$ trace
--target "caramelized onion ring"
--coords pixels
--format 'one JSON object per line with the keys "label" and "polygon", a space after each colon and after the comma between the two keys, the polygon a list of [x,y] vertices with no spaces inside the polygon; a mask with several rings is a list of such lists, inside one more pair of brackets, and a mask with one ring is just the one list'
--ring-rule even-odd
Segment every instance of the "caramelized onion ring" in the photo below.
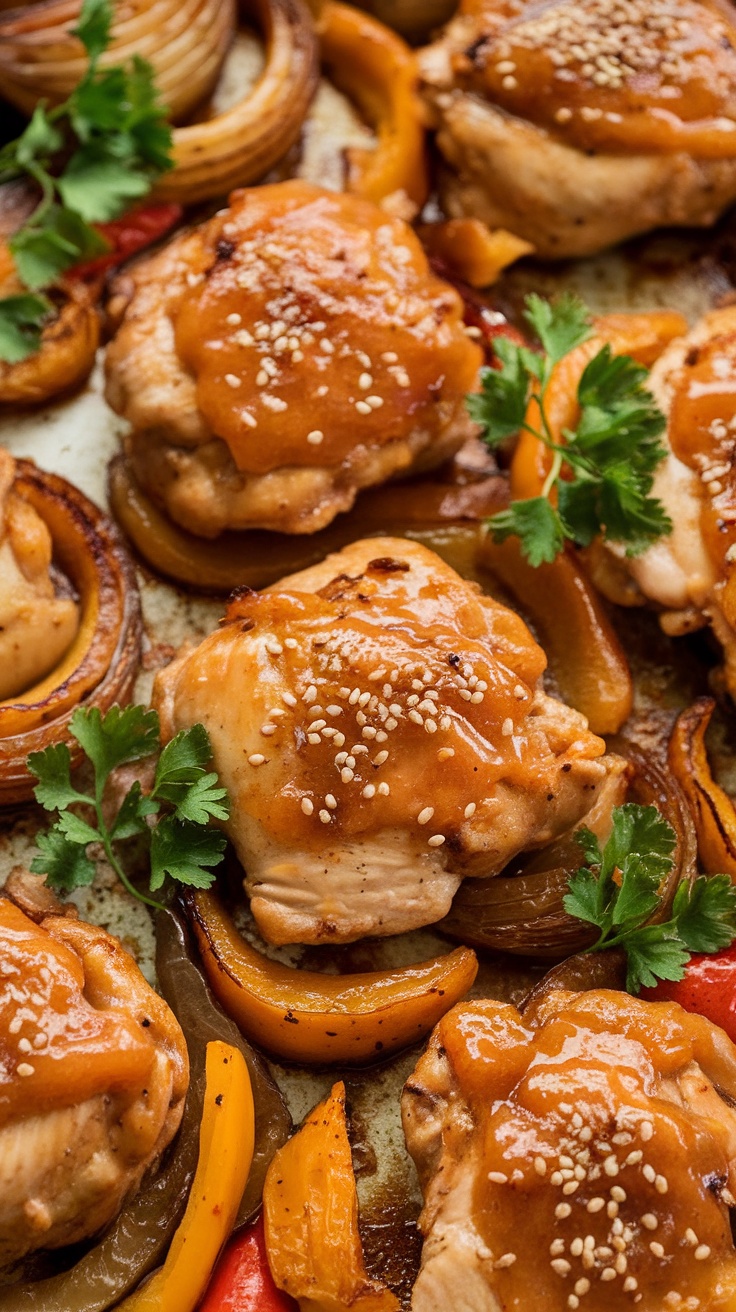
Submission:
{"label": "caramelized onion ring", "polygon": [[[111,45],[100,60],[102,68],[121,63],[137,54],[152,64],[160,96],[174,121],[187,115],[213,88],[235,27],[235,0],[136,0],[118,8]],[[81,79],[88,65],[84,49],[72,32],[81,14],[81,0],[45,0],[25,4],[0,19],[0,80],[5,98],[29,115],[42,98],[56,105],[67,98]]]}
{"label": "caramelized onion ring", "polygon": [[[573,836],[568,834],[528,860],[534,872],[498,876],[489,880],[466,879],[454,899],[451,911],[439,927],[464,943],[547,960],[558,960],[591,945],[598,933],[585,923],[568,915],[562,903],[571,875],[582,865],[582,853]],[[667,918],[677,884],[684,878],[692,879],[696,876],[695,837],[691,818],[682,792],[666,767],[627,740],[614,745],[634,768],[627,799],[645,805],[655,804],[678,836],[672,870],[661,892],[660,906],[651,918],[653,924]]]}
{"label": "caramelized onion ring", "polygon": [[187,203],[209,199],[260,179],[296,142],[319,80],[317,41],[310,14],[303,0],[248,0],[247,11],[253,10],[266,38],[266,65],[258,81],[239,104],[209,120],[173,130],[173,169],[161,177],[155,190],[155,198]]}
{"label": "caramelized onion ring", "polygon": [[669,763],[674,776],[685,794],[693,815],[701,864],[706,873],[728,873],[736,881],[736,810],[730,797],[716,782],[712,775],[705,745],[705,734],[716,703],[711,698],[700,698],[678,717],[671,737],[669,749]]}
{"label": "caramelized onion ring", "polygon": [[392,534],[409,535],[436,551],[462,573],[471,572],[477,548],[478,521],[507,505],[507,482],[497,471],[465,484],[425,480],[384,486],[362,493],[352,511],[339,517],[329,527],[311,535],[290,535],[264,531],[227,531],[214,541],[196,538],[178,526],[148,500],[133,479],[123,456],[114,459],[110,468],[109,495],[114,514],[137,550],[153,568],[181,583],[209,591],[226,593],[243,584],[256,588],[264,587],[295,571],[304,569],[361,537]]}
{"label": "caramelized onion ring", "polygon": [[132,568],[115,527],[99,509],[66,480],[38,469],[32,461],[19,460],[13,490],[30,503],[47,525],[52,537],[55,560],[77,590],[80,601],[80,626],[73,644],[53,673],[25,693],[22,698],[0,702],[0,805],[26,801],[32,797],[35,780],[26,767],[27,754],[61,741],[68,743],[74,761],[79,759],[82,751],[68,733],[69,722],[77,704],[95,705],[104,713],[114,702],[124,702],[130,697],[138,668],[141,634],[139,598]]}
{"label": "caramelized onion ring", "polygon": [[95,304],[96,288],[70,282],[64,288],[64,301],[56,317],[43,329],[40,349],[25,359],[16,363],[0,362],[0,403],[19,405],[38,404],[80,385],[87,377],[93,366],[100,336],[100,318]]}
{"label": "caramelized onion ring", "polygon": [[[371,150],[352,148],[347,151],[348,171],[347,190],[377,203],[396,197],[400,212],[410,201],[415,213],[427,200],[428,184],[422,115],[416,90],[416,66],[410,48],[387,27],[350,6],[328,0],[323,9],[320,21],[322,58],[330,78],[341,91],[355,102],[377,134],[377,147]],[[414,217],[410,212],[403,212],[400,217]]]}

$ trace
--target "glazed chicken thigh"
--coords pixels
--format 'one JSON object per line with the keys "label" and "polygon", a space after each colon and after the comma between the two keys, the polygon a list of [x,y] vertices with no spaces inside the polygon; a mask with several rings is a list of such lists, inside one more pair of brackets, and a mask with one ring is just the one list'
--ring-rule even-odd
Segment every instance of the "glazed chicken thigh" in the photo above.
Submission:
{"label": "glazed chicken thigh", "polygon": [[78,628],[79,608],[72,596],[58,596],[50,573],[52,545],[48,529],[33,507],[13,490],[15,463],[9,453],[0,449],[0,700],[16,697],[53,669],[68,648]]}
{"label": "glazed chicken thigh", "polygon": [[158,1158],[179,1128],[188,1082],[188,1057],[183,1035],[168,1007],[149,986],[121,945],[102,930],[66,916],[48,916],[38,925],[5,897],[0,902],[0,1267],[38,1248],[57,1248],[94,1235],[114,1217],[127,1196],[135,1192],[146,1169]]}
{"label": "glazed chicken thigh", "polygon": [[577,994],[557,990],[521,1014],[512,1005],[488,1000],[458,1005],[441,1021],[402,1096],[406,1142],[419,1170],[425,1203],[420,1223],[425,1238],[422,1265],[413,1293],[412,1312],[569,1312],[617,1312],[634,1306],[641,1312],[729,1312],[736,1304],[736,1255],[728,1216],[736,1183],[736,1050],[721,1029],[671,1003],[648,1003],[621,993],[600,990]]}
{"label": "glazed chicken thigh", "polygon": [[145,491],[185,528],[207,538],[229,529],[261,528],[311,534],[351,507],[359,490],[406,471],[429,468],[449,458],[475,430],[465,410],[464,396],[475,384],[482,351],[465,333],[459,294],[433,274],[413,229],[369,202],[295,181],[234,193],[227,209],[196,229],[181,234],[118,280],[114,304],[123,321],[107,355],[107,400],[132,425],[126,446],[133,473]]}
{"label": "glazed chicken thigh", "polygon": [[471,215],[512,230],[532,243],[541,257],[554,258],[585,255],[661,225],[710,225],[736,196],[736,26],[732,6],[720,0],[511,0],[465,0],[438,42],[419,54],[425,94],[438,130],[438,144],[447,164],[442,193],[445,208],[453,216]]}
{"label": "glazed chicken thigh", "polygon": [[[651,370],[649,387],[668,418],[666,439],[669,454],[656,473],[653,493],[663,503],[673,525],[672,531],[640,556],[620,560],[644,596],[662,608],[662,625],[671,633],[687,632],[710,623],[724,650],[726,679],[732,695],[736,695],[736,579],[733,574],[736,555],[736,308],[730,307],[707,314],[690,334],[671,343]],[[605,570],[598,581],[605,592],[607,586]]]}
{"label": "glazed chicken thigh", "polygon": [[439,920],[463,877],[496,875],[519,851],[546,843],[578,821],[591,808],[604,780],[624,767],[589,730],[583,717],[541,691],[545,656],[519,617],[466,582],[432,552],[406,539],[376,538],[360,542],[259,594],[245,590],[231,602],[222,629],[158,674],[153,696],[167,737],[200,720],[210,735],[216,768],[233,801],[228,831],[246,872],[246,887],[259,928],[270,942],[337,942],[396,933]]}

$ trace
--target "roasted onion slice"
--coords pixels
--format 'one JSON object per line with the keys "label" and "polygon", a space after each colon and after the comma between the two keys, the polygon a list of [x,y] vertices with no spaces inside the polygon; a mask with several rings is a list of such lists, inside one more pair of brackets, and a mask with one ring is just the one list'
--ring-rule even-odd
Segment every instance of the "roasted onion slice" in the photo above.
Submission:
{"label": "roasted onion slice", "polygon": [[262,30],[266,41],[266,64],[257,82],[240,103],[210,119],[173,130],[173,169],[161,177],[155,192],[157,198],[188,204],[227,194],[232,189],[258,180],[286,153],[299,136],[304,119],[318,84],[319,72],[317,40],[310,12],[303,0],[249,0],[245,6],[248,17],[252,13]]}
{"label": "roasted onion slice", "polygon": [[[570,877],[581,866],[581,850],[570,833],[518,865],[517,870],[491,879],[466,879],[456,895],[450,912],[439,927],[464,943],[544,960],[559,960],[592,944],[598,936],[593,928],[567,914],[562,903]],[[665,764],[627,740],[614,744],[617,751],[628,759],[632,770],[627,800],[644,805],[656,805],[678,836],[672,870],[661,892],[660,905],[652,917],[653,924],[666,918],[677,886],[683,878],[693,879],[696,874],[696,841],[691,817],[681,790]]]}
{"label": "roasted onion slice", "polygon": [[450,467],[452,481],[442,482],[439,476],[381,486],[363,493],[349,513],[339,516],[329,527],[311,535],[293,535],[264,531],[227,531],[214,541],[196,538],[172,522],[144,494],[133,479],[124,457],[118,456],[110,465],[109,498],[116,518],[139,553],[157,571],[186,585],[209,591],[226,593],[244,584],[254,588],[264,587],[295,571],[309,567],[358,538],[396,533],[423,541],[462,573],[472,573],[477,547],[479,521],[507,504],[507,481],[496,471],[463,472],[458,463]]}
{"label": "roasted onion slice", "polygon": [[77,704],[95,705],[104,713],[114,702],[124,702],[130,697],[138,668],[142,632],[139,599],[132,566],[115,527],[105,515],[77,489],[61,477],[39,470],[32,461],[19,460],[13,490],[34,508],[50,530],[56,563],[79,595],[80,621],[76,637],[61,662],[47,677],[19,697],[0,702],[0,805],[19,803],[31,799],[35,782],[26,765],[27,754],[43,749],[52,742],[67,742],[75,760],[81,751],[67,730]]}
{"label": "roasted onion slice", "polygon": [[705,742],[705,735],[715,707],[713,699],[702,697],[679,716],[674,727],[669,747],[669,764],[675,778],[681,786],[693,814],[701,866],[706,873],[728,873],[736,882],[736,809],[730,796],[721,788],[712,775]]}
{"label": "roasted onion slice", "polygon": [[[235,0],[135,0],[117,9],[111,45],[100,61],[103,67],[124,62],[136,53],[153,65],[161,98],[174,122],[183,118],[208,95],[214,85],[235,28]],[[0,82],[4,98],[29,115],[41,99],[56,104],[66,99],[80,80],[86,68],[86,56],[80,41],[71,33],[80,16],[82,0],[45,0],[20,6],[0,16]]]}
{"label": "roasted onion slice", "polygon": [[58,312],[43,329],[40,348],[25,359],[15,363],[0,362],[0,403],[22,406],[39,404],[82,384],[93,367],[100,336],[100,317],[95,303],[97,287],[69,280],[56,295],[60,302]]}

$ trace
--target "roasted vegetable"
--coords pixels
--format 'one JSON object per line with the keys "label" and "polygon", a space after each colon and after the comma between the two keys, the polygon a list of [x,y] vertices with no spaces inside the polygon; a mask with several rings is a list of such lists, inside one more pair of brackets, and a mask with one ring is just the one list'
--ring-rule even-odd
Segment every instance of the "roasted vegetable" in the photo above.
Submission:
{"label": "roasted vegetable", "polygon": [[98,707],[103,714],[114,703],[128,701],[138,669],[141,634],[140,606],[133,570],[114,524],[76,488],[58,476],[41,471],[30,460],[17,461],[17,475],[12,488],[36,510],[51,532],[55,561],[79,594],[81,617],[76,637],[59,665],[45,679],[19,697],[0,703],[0,805],[31,799],[35,782],[26,764],[29,753],[42,750],[51,743],[67,742],[77,763],[81,751],[68,732],[69,721],[78,703]]}
{"label": "roasted vegetable", "polygon": [[686,1010],[703,1016],[725,1030],[732,1042],[736,1043],[736,945],[732,945],[714,954],[701,954],[692,956],[685,969],[685,977],[680,981],[660,981],[655,988],[642,990],[641,996],[648,1000],[666,1000],[675,1001]]}
{"label": "roasted vegetable", "polygon": [[421,1039],[453,1004],[465,995],[476,977],[477,963],[474,953],[464,948],[434,960],[392,970],[340,976],[293,969],[266,957],[247,944],[214,894],[193,889],[185,898],[209,983],[219,1000],[244,1033],[270,1051],[289,1060],[309,1063],[346,1062],[358,1064],[378,1060]]}
{"label": "roasted vegetable", "polygon": [[685,794],[693,816],[701,865],[707,873],[728,873],[736,881],[736,810],[731,799],[712,777],[705,742],[705,735],[716,703],[711,698],[700,698],[679,716],[674,727],[669,748],[669,763],[673,774]]}
{"label": "roasted vegetable", "polygon": [[250,1226],[233,1237],[220,1258],[199,1312],[295,1312],[297,1304],[289,1296],[278,1289],[271,1274],[266,1253],[263,1221],[261,1217]]}
{"label": "roasted vegetable", "polygon": [[497,280],[504,269],[517,260],[533,252],[533,247],[526,241],[503,229],[490,230],[481,220],[473,218],[458,218],[436,223],[419,225],[418,233],[430,256],[439,261],[458,278],[474,288],[488,287]]}
{"label": "roasted vegetable", "polygon": [[[581,850],[572,833],[518,863],[515,872],[488,880],[466,880],[456,894],[450,913],[441,924],[442,929],[466,943],[542,959],[557,959],[591,945],[597,936],[596,931],[566,912],[562,904],[571,875],[581,866]],[[629,741],[614,741],[613,746],[628,758],[632,771],[627,794],[628,800],[657,807],[678,835],[673,867],[662,890],[660,906],[651,920],[655,923],[667,917],[678,882],[695,877],[695,842],[691,819],[678,784],[653,754],[644,752]],[[608,831],[589,815],[584,822],[605,838]]]}
{"label": "roasted vegetable", "polygon": [[533,568],[521,553],[518,538],[509,538],[504,543],[494,542],[490,534],[484,534],[479,547],[479,560],[497,576],[533,621],[564,700],[586,716],[593,732],[603,735],[618,731],[631,713],[633,686],[627,659],[602,603],[590,583],[583,567],[570,549],[561,553],[553,560]]}
{"label": "roasted vegetable", "polygon": [[264,1224],[269,1265],[277,1286],[297,1298],[302,1312],[399,1312],[399,1301],[383,1284],[367,1277],[359,1235],[357,1195],[346,1122],[344,1084],[335,1084],[330,1095],[307,1118],[299,1131],[277,1154],[269,1170],[264,1191]]}
{"label": "roasted vegetable", "polygon": [[199,1081],[200,1094],[203,1076],[202,1054],[207,1043],[215,1039],[221,1039],[240,1050],[248,1067],[255,1108],[255,1145],[251,1170],[238,1214],[238,1225],[254,1218],[260,1206],[264,1180],[268,1166],[275,1152],[286,1140],[291,1128],[291,1120],[284,1101],[263,1060],[253,1051],[232,1022],[224,1015],[213,998],[199,968],[194,964],[185,927],[174,912],[168,911],[156,915],[156,967],[161,989],[184,1031],[189,1045],[193,1084]]}
{"label": "roasted vegetable", "polygon": [[228,194],[231,189],[259,180],[284,155],[299,137],[304,119],[318,84],[318,47],[311,17],[304,0],[254,0],[246,6],[264,32],[267,62],[257,82],[238,104],[206,121],[175,128],[172,141],[173,167],[157,184],[156,198],[188,204]]}
{"label": "roasted vegetable", "polygon": [[340,90],[355,102],[376,132],[378,140],[375,150],[350,148],[347,153],[348,172],[346,189],[377,203],[391,202],[401,217],[411,218],[427,199],[428,187],[422,115],[416,91],[416,72],[414,58],[408,46],[387,27],[350,6],[327,0],[319,19],[322,58],[328,74]]}
{"label": "roasted vegetable", "polygon": [[118,457],[111,463],[109,492],[114,514],[138,551],[158,571],[189,586],[226,593],[243,584],[256,588],[264,587],[297,570],[308,567],[360,537],[403,531],[435,550],[462,573],[472,572],[476,552],[479,520],[508,502],[507,481],[496,470],[474,473],[457,465],[450,481],[440,482],[438,478],[384,486],[362,494],[351,513],[340,517],[326,529],[308,536],[259,531],[226,532],[214,541],[196,538],[175,524],[143,494],[132,477],[123,457]]}
{"label": "roasted vegetable", "polygon": [[100,338],[100,317],[96,305],[96,289],[68,278],[55,293],[52,313],[41,329],[39,349],[24,358],[10,362],[0,359],[0,404],[23,406],[36,405],[81,385],[93,367]]}
{"label": "roasted vegetable", "polygon": [[121,1305],[122,1312],[158,1312],[169,1308],[178,1312],[193,1312],[205,1288],[222,1246],[232,1230],[251,1164],[254,1142],[254,1122],[253,1099],[246,1063],[240,1051],[219,1040],[207,1043],[205,1063],[205,1085],[197,1167],[184,1216],[173,1238],[163,1267],[140,1289]]}

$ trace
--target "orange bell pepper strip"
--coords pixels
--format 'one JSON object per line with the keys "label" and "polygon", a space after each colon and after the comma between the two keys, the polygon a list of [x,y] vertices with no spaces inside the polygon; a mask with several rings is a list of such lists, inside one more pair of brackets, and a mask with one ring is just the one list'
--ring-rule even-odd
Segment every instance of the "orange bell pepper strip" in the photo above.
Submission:
{"label": "orange bell pepper strip", "polygon": [[528,612],[539,631],[539,637],[565,701],[586,716],[594,734],[616,733],[631,713],[633,698],[633,683],[627,659],[599,597],[572,551],[564,551],[552,562],[533,567],[522,555],[518,539],[512,538],[496,544],[489,533],[480,540],[479,561],[488,566]]}
{"label": "orange bell pepper strip", "polygon": [[[564,430],[574,428],[578,414],[577,389],[585,367],[607,342],[615,354],[628,354],[647,367],[652,365],[671,340],[687,331],[687,323],[683,316],[673,311],[655,311],[641,314],[613,314],[595,319],[595,335],[571,351],[555,367],[546,392],[545,411],[553,440],[558,443],[564,440]],[[510,478],[512,499],[525,499],[540,495],[551,464],[552,454],[533,434],[523,430],[520,436],[511,465]],[[527,421],[532,428],[540,429],[538,401],[532,396],[527,414]]]}
{"label": "orange bell pepper strip", "polygon": [[198,1162],[185,1214],[175,1234],[164,1265],[151,1279],[120,1305],[119,1312],[194,1312],[203,1294],[223,1245],[231,1233],[249,1173],[254,1147],[254,1106],[248,1069],[241,1053],[227,1043],[217,1040],[206,1044],[206,1083]]}
{"label": "orange bell pepper strip", "polygon": [[300,1130],[276,1153],[266,1176],[263,1199],[266,1248],[271,1272],[277,1286],[299,1301],[300,1312],[398,1312],[401,1304],[385,1285],[367,1276],[358,1228],[358,1201],[346,1123],[344,1083],[336,1082],[329,1096],[307,1118]]}
{"label": "orange bell pepper strip", "polygon": [[730,797],[716,782],[712,775],[705,745],[705,734],[715,706],[713,699],[703,697],[699,699],[677,718],[669,744],[669,765],[689,804],[695,825],[700,862],[706,874],[728,873],[736,883],[736,810]]}
{"label": "orange bell pepper strip", "polygon": [[518,259],[533,252],[534,248],[529,242],[504,229],[491,229],[478,218],[457,218],[435,223],[421,225],[417,232],[429,254],[442,262],[454,275],[474,288],[484,288],[496,282],[503,270]]}
{"label": "orange bell pepper strip", "polygon": [[440,958],[392,970],[341,975],[328,975],[287,967],[264,956],[245,941],[214,893],[198,890],[187,895],[187,908],[208,981],[218,1000],[246,1036],[280,1058],[308,1064],[338,1063],[360,1064],[378,1060],[421,1039],[471,986],[479,969],[474,952],[462,947]]}
{"label": "orange bell pepper strip", "polygon": [[400,209],[402,196],[410,201],[415,212],[425,203],[429,188],[422,112],[416,89],[416,67],[411,49],[396,33],[364,12],[333,0],[326,0],[319,21],[322,58],[332,81],[356,104],[377,134],[376,149],[349,148],[347,152],[348,170],[346,190],[377,203],[396,196]]}

